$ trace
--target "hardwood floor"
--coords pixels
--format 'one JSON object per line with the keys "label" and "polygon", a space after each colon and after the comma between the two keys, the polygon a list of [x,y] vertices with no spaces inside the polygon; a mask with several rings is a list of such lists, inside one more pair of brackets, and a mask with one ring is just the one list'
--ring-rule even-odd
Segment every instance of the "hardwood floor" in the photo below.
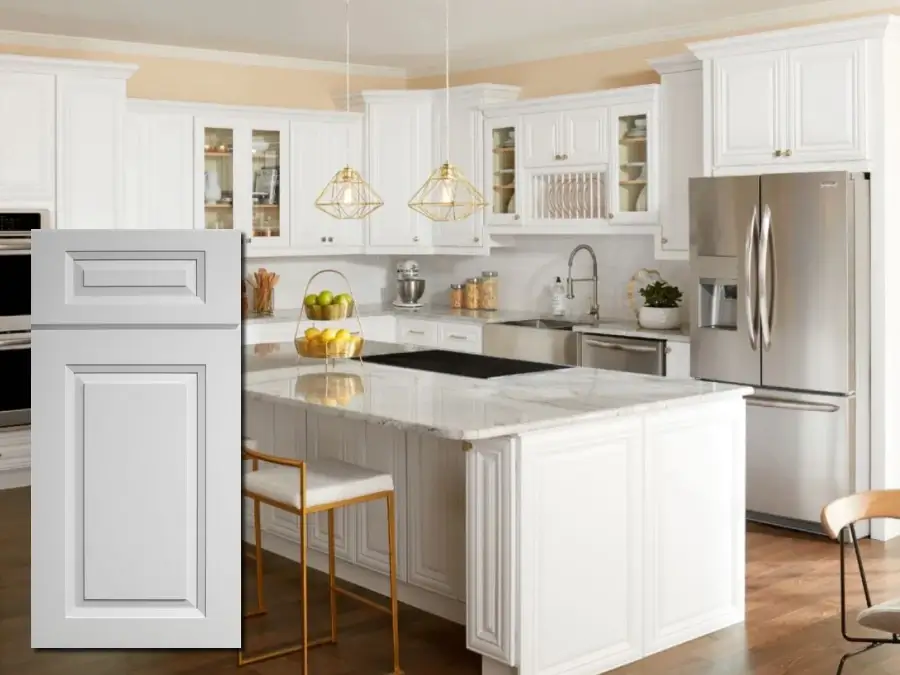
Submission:
{"label": "hardwood floor", "polygon": [[[840,637],[837,546],[827,541],[750,525],[748,529],[747,622],[615,671],[618,675],[831,675],[841,655],[852,649]],[[0,672],[18,675],[252,675],[297,675],[302,667],[295,656],[237,669],[233,651],[203,651],[33,652],[29,646],[30,544],[29,489],[0,491]],[[389,672],[391,647],[389,618],[351,601],[339,598],[339,644],[310,651],[311,675],[348,675]],[[408,675],[480,675],[480,657],[465,649],[464,628],[408,607],[401,608],[401,662]],[[249,649],[279,646],[299,639],[299,571],[296,565],[274,556],[266,557],[266,586],[269,615],[248,622],[245,634]],[[864,555],[868,565],[871,589],[876,602],[900,595],[900,542],[885,545],[864,541]],[[900,646],[884,646],[850,660],[844,675],[894,675],[900,671]],[[326,577],[310,570],[310,636],[325,635],[329,628]],[[245,568],[248,607],[254,602],[252,561]],[[863,603],[860,584],[853,580],[854,609]]]}

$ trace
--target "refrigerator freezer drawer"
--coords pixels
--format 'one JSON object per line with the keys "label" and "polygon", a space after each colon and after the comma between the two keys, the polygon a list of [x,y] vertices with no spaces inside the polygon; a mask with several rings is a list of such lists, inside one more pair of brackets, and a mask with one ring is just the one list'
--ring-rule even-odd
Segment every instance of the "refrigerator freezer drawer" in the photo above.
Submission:
{"label": "refrigerator freezer drawer", "polygon": [[855,425],[855,398],[851,396],[827,396],[758,389],[747,400],[747,509],[770,517],[808,522],[810,530],[818,530],[821,509],[832,500],[854,493],[856,486]]}

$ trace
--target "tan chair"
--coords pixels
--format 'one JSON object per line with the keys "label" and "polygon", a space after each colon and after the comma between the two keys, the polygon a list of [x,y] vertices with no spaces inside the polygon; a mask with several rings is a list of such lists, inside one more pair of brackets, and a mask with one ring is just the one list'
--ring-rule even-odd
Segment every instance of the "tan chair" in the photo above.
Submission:
{"label": "tan chair", "polygon": [[[840,542],[840,572],[841,628],[844,639],[852,643],[867,644],[863,649],[844,655],[840,661],[836,675],[840,675],[847,659],[884,644],[900,644],[900,597],[873,606],[855,527],[856,522],[878,518],[900,519],[900,489],[864,492],[836,500],[822,509],[821,521],[826,533]],[[883,638],[852,636],[848,633],[847,626],[845,550],[848,531],[852,542],[866,602],[866,608],[857,615],[856,621],[860,626],[885,633],[892,636]]]}
{"label": "tan chair", "polygon": [[[303,674],[308,673],[308,650],[313,647],[337,642],[337,593],[352,598],[391,616],[393,637],[393,674],[400,675],[397,590],[396,579],[396,544],[394,488],[392,476],[349,463],[328,459],[302,461],[272,456],[258,452],[255,441],[243,439],[242,460],[252,460],[252,470],[244,473],[243,496],[253,499],[256,573],[257,609],[244,615],[245,619],[261,616],[267,612],[264,605],[260,510],[261,503],[298,515],[300,519],[300,539],[302,586],[302,640],[300,644],[252,656],[245,656],[243,648],[238,651],[238,665],[243,666],[299,652],[303,654]],[[335,566],[334,509],[384,498],[387,507],[390,584],[390,609],[336,585]],[[331,632],[329,636],[310,641],[308,637],[307,557],[307,515],[327,511]],[[270,464],[270,468],[259,469],[259,462]]]}

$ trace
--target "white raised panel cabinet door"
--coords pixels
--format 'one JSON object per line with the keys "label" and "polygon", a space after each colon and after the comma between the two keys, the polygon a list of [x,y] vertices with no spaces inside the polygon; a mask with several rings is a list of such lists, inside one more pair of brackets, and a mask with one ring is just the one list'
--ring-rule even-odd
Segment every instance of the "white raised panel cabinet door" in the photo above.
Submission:
{"label": "white raised panel cabinet door", "polygon": [[605,107],[596,107],[565,112],[563,118],[563,140],[561,151],[564,157],[563,161],[569,164],[588,165],[604,164],[609,161],[607,140],[608,136],[609,114],[609,109]]}
{"label": "white raised panel cabinet door", "polygon": [[56,147],[57,189],[56,202],[57,210],[55,224],[58,229],[113,229],[121,226],[124,215],[124,125],[126,101],[126,80],[120,77],[100,77],[75,74],[67,74],[57,77],[57,140]]}
{"label": "white raised panel cabinet door", "polygon": [[763,53],[719,58],[712,63],[713,72],[714,166],[746,166],[770,164],[781,159],[775,157],[775,151],[787,149],[785,125],[787,51],[776,51]]}
{"label": "white raised panel cabinet door", "polygon": [[241,244],[238,232],[42,231],[33,235],[32,300],[32,448],[32,648],[239,648],[241,641],[241,464],[240,460],[241,376],[240,313],[236,280],[241,276]]}
{"label": "white raised panel cabinet door", "polygon": [[865,41],[855,41],[793,49],[789,51],[789,134],[788,147],[792,153],[782,161],[793,163],[865,159],[867,154],[865,70],[866,64]]}
{"label": "white raised panel cabinet door", "polygon": [[525,137],[519,141],[523,153],[522,165],[529,168],[551,166],[559,162],[558,158],[562,153],[562,115],[557,112],[527,114],[522,117],[521,133]]}
{"label": "white raised panel cabinet door", "polygon": [[194,141],[194,117],[188,113],[128,110],[125,120],[125,227],[137,229],[194,229],[193,183]]}
{"label": "white raised panel cabinet door", "polygon": [[50,73],[0,72],[0,171],[0,201],[6,205],[23,204],[52,204],[54,199],[54,155],[56,131],[55,102],[55,77]]}

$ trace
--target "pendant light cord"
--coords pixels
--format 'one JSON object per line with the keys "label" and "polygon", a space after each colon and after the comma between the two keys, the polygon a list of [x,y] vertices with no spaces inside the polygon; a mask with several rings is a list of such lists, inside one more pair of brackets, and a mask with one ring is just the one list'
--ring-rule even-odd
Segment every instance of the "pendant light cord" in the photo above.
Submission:
{"label": "pendant light cord", "polygon": [[[350,0],[346,0],[345,5],[345,19],[346,27],[345,31],[346,47],[345,91],[346,112],[350,113],[351,108],[350,101],[351,52],[350,54],[351,35],[350,14]],[[347,167],[351,162],[351,135],[349,127],[347,131],[346,150]]]}
{"label": "pendant light cord", "polygon": [[450,0],[445,0],[445,131],[446,135],[445,146],[445,162],[449,164],[450,160]]}

